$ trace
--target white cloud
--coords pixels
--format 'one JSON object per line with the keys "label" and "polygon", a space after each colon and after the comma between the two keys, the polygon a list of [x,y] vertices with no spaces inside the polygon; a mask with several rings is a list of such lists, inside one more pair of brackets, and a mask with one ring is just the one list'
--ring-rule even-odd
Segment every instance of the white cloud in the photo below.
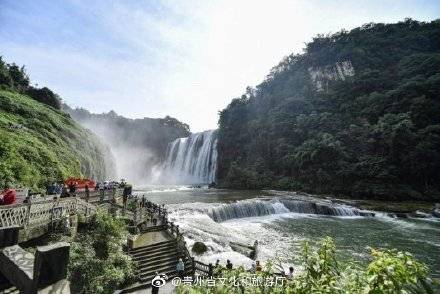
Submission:
{"label": "white cloud", "polygon": [[270,69],[280,61],[282,57],[293,52],[299,53],[304,44],[318,33],[335,32],[343,28],[349,29],[367,22],[393,22],[408,17],[424,20],[433,19],[439,10],[436,4],[417,6],[417,1],[345,1],[285,0],[263,1],[254,0],[226,1],[170,1],[160,2],[160,9],[152,10],[149,2],[128,1],[108,2],[72,1],[76,10],[90,19],[114,40],[108,43],[100,42],[89,44],[80,39],[62,43],[59,47],[12,42],[5,45],[4,55],[9,60],[27,64],[32,77],[40,83],[55,89],[71,104],[88,108],[93,111],[100,112],[112,109],[127,117],[162,117],[168,114],[190,124],[193,131],[216,128],[217,112],[226,106],[232,98],[239,96],[248,85],[254,86],[261,82]]}

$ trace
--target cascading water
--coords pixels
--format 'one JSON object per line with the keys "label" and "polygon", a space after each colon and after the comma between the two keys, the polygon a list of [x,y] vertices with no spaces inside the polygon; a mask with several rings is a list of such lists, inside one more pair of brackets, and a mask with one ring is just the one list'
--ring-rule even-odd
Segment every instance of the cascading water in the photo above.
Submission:
{"label": "cascading water", "polygon": [[318,203],[300,200],[280,199],[275,199],[270,201],[260,200],[245,200],[219,206],[211,209],[208,214],[215,222],[221,222],[232,219],[278,214],[291,212],[298,213],[337,216],[374,216],[374,213],[343,205],[328,203]]}
{"label": "cascading water", "polygon": [[169,182],[187,184],[193,184],[210,183],[215,182],[216,178],[217,162],[217,134],[216,130],[210,130],[199,133],[195,133],[186,138],[180,138],[175,140],[168,145],[166,159],[164,163],[162,181]]}

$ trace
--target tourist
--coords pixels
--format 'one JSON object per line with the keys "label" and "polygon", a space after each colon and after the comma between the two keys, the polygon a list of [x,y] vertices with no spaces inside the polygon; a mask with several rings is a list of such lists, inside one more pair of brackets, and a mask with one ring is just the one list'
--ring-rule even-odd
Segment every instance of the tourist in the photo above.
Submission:
{"label": "tourist", "polygon": [[228,259],[226,264],[226,268],[229,270],[232,270],[233,269],[233,265],[229,259]]}
{"label": "tourist", "polygon": [[56,182],[56,189],[55,193],[59,196],[62,194],[63,188],[63,184],[62,182],[58,182],[57,184]]}
{"label": "tourist", "polygon": [[159,288],[161,287],[160,283],[154,282],[155,280],[160,281],[161,279],[161,277],[157,271],[156,270],[155,277],[153,279],[152,288],[152,292],[150,293],[154,294],[158,294],[159,292]]}
{"label": "tourist", "polygon": [[256,271],[256,264],[254,263],[252,263],[250,271],[251,273],[255,273]]}
{"label": "tourist", "polygon": [[62,198],[69,197],[68,188],[66,184],[63,184],[62,189],[61,195],[60,197]]}
{"label": "tourist", "polygon": [[10,205],[15,203],[17,198],[16,192],[15,190],[10,188],[9,185],[10,184],[5,184],[5,185],[4,189],[0,195],[0,205]]}
{"label": "tourist", "polygon": [[71,197],[74,196],[75,196],[76,190],[76,183],[72,181],[72,183],[71,181],[68,187],[69,187],[69,193]]}
{"label": "tourist", "polygon": [[85,191],[86,201],[89,202],[90,193],[88,184],[86,184],[85,187]]}
{"label": "tourist", "polygon": [[262,270],[262,266],[261,266],[259,261],[256,261],[255,273],[256,272],[261,272]]}
{"label": "tourist", "polygon": [[184,276],[184,272],[185,266],[183,262],[182,258],[179,258],[179,260],[176,267],[177,275],[178,273],[179,278],[183,280]]}
{"label": "tourist", "polygon": [[289,267],[289,272],[286,276],[287,279],[291,280],[293,279],[293,275],[294,269],[293,267]]}
{"label": "tourist", "polygon": [[215,268],[218,268],[220,265],[220,261],[221,260],[217,259],[215,264]]}

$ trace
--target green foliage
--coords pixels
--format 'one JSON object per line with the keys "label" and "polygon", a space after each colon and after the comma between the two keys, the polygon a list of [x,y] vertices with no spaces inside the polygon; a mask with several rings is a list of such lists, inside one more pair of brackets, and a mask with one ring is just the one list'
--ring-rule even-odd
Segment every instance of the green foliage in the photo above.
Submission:
{"label": "green foliage", "polygon": [[61,100],[59,96],[54,93],[46,87],[41,88],[37,88],[30,85],[30,81],[29,77],[26,72],[24,66],[20,67],[14,63],[8,64],[2,60],[2,58],[0,55],[0,89],[5,89],[9,90],[23,94],[26,94],[37,101],[55,108],[57,109],[61,109]]}
{"label": "green foliage", "polygon": [[[253,274],[245,271],[242,267],[232,270],[221,268],[217,269],[216,275],[224,279],[224,283],[217,282],[215,287],[208,286],[207,281],[201,286],[190,285],[180,285],[177,289],[177,293],[293,293],[297,294],[320,293],[362,294],[389,293],[434,293],[434,288],[429,278],[426,266],[414,259],[411,254],[392,250],[380,251],[372,249],[372,259],[369,265],[365,268],[355,264],[345,263],[337,260],[335,243],[329,236],[320,241],[316,249],[312,248],[307,242],[304,243],[301,258],[302,270],[295,275],[293,279],[276,285],[265,284],[266,279],[273,277],[273,267],[271,262],[267,263],[263,271]],[[253,281],[257,279],[263,281],[257,285],[243,283],[243,281]],[[241,281],[238,286],[234,285],[234,281]]]}
{"label": "green foliage", "polygon": [[[438,131],[440,124],[440,26],[439,20],[427,23],[407,19],[396,24],[367,24],[359,28],[326,36],[320,35],[307,45],[304,54],[287,56],[272,70],[266,79],[254,89],[248,88],[243,96],[235,99],[220,113],[218,175],[219,186],[245,189],[269,187],[287,189],[302,189],[310,192],[344,194],[356,197],[375,198],[390,200],[423,199],[427,200],[440,199],[440,175],[437,171],[440,167],[440,144]],[[336,63],[350,62],[355,73],[342,79],[324,78],[319,87],[310,72],[337,72]]]}
{"label": "green foliage", "polygon": [[373,261],[369,265],[366,272],[366,279],[368,282],[368,288],[370,293],[400,293],[409,285],[413,286],[426,279],[428,270],[425,265],[415,260],[410,253],[402,252],[395,250],[380,251],[372,250]]}
{"label": "green foliage", "polygon": [[50,106],[57,109],[61,109],[61,104],[60,100],[61,100],[58,96],[49,89],[46,87],[41,88],[41,89],[30,87],[26,92],[26,94],[33,98],[35,100]]}
{"label": "green foliage", "polygon": [[36,190],[43,189],[48,182],[64,179],[71,176],[88,176],[99,179],[104,179],[109,170],[105,163],[104,155],[107,151],[92,133],[84,129],[74,122],[69,116],[62,112],[35,101],[27,96],[7,91],[0,91],[0,185],[9,182],[13,184],[27,186]]}
{"label": "green foliage", "polygon": [[69,278],[72,282],[71,285],[73,293],[112,293],[117,289],[134,281],[135,273],[134,264],[130,257],[123,252],[122,246],[126,239],[128,233],[125,229],[125,225],[122,220],[114,218],[109,214],[100,210],[94,220],[90,225],[90,229],[78,235],[71,245],[69,269]]}

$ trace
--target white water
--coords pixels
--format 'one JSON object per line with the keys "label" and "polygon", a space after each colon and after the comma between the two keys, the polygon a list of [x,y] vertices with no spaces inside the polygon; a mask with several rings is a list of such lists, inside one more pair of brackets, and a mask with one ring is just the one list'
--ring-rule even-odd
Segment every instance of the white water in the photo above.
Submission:
{"label": "white water", "polygon": [[334,204],[330,202],[315,202],[284,198],[281,199],[275,198],[269,201],[265,200],[254,200],[256,199],[238,201],[234,203],[226,204],[213,208],[209,211],[209,215],[215,222],[222,222],[227,220],[252,217],[287,213],[291,212],[296,213],[311,214],[335,216],[374,216],[374,213],[367,211],[360,210],[354,207],[344,205]]}
{"label": "white water", "polygon": [[216,178],[217,162],[217,134],[215,130],[210,130],[204,132],[192,134],[190,137],[176,139],[168,145],[166,159],[163,166],[163,172],[161,176],[161,181],[167,183],[175,183],[193,184],[210,183],[215,182]]}
{"label": "white water", "polygon": [[[317,198],[310,195],[279,191],[243,191],[208,189],[189,189],[184,186],[160,187],[151,187],[138,192],[145,193],[147,198],[154,202],[166,204],[170,219],[178,224],[185,237],[190,251],[194,242],[201,241],[207,245],[208,251],[201,255],[197,255],[195,259],[208,263],[215,263],[218,258],[223,265],[228,258],[235,266],[242,265],[249,268],[254,261],[241,253],[235,252],[230,245],[230,241],[252,245],[256,239],[259,243],[257,259],[264,263],[270,260],[286,269],[291,265],[300,270],[301,263],[298,259],[301,252],[302,240],[308,240],[313,245],[323,237],[330,236],[334,238],[338,249],[338,255],[344,260],[354,259],[363,262],[369,262],[370,247],[379,249],[392,248],[410,252],[430,267],[434,277],[440,277],[440,271],[437,266],[440,262],[440,257],[437,253],[440,246],[440,219],[435,219],[429,215],[425,218],[394,218],[387,213],[372,212],[361,210],[342,200]],[[214,211],[219,219],[214,220]]]}

